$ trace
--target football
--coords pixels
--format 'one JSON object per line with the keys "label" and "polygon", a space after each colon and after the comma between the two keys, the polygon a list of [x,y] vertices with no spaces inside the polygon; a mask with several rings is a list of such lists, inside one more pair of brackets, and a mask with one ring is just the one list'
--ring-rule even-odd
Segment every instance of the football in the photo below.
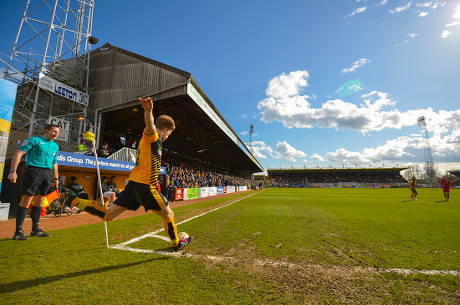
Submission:
{"label": "football", "polygon": [[180,239],[186,239],[190,236],[185,232],[182,232],[178,233],[179,240]]}

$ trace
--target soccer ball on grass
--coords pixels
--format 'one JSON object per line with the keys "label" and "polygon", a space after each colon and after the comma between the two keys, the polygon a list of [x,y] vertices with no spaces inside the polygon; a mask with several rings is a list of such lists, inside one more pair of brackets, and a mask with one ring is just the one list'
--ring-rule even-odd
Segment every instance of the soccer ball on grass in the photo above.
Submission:
{"label": "soccer ball on grass", "polygon": [[190,236],[185,232],[180,232],[179,234],[178,232],[178,237],[180,240],[185,239],[186,239]]}

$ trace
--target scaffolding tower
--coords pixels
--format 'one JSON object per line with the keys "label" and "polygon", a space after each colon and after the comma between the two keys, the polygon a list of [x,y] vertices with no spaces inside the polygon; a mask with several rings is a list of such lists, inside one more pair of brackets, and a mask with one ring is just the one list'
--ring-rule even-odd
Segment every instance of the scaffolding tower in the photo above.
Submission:
{"label": "scaffolding tower", "polygon": [[0,60],[6,65],[4,78],[18,84],[18,88],[11,128],[11,135],[17,132],[28,130],[28,137],[43,134],[43,127],[52,121],[60,123],[61,131],[59,144],[65,149],[69,149],[78,144],[82,128],[81,118],[87,117],[90,49],[91,44],[97,43],[97,39],[91,36],[94,0],[28,0],[22,17],[12,51],[7,61]]}
{"label": "scaffolding tower", "polygon": [[429,141],[428,130],[426,125],[426,121],[424,116],[420,116],[417,121],[418,125],[422,127],[422,131],[425,142],[424,152],[425,166],[425,170],[429,183],[432,184],[435,180],[434,162],[433,161],[430,143]]}

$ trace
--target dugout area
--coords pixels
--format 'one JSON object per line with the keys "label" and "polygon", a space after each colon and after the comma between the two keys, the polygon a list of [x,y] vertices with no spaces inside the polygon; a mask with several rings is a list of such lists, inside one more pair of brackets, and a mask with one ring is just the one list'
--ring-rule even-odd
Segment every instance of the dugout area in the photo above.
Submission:
{"label": "dugout area", "polygon": [[227,169],[244,177],[249,178],[252,173],[264,171],[262,167],[236,133],[226,121],[195,80],[190,73],[181,70],[114,46],[107,43],[100,48],[91,52],[90,79],[90,106],[89,113],[93,113],[99,130],[98,134],[100,143],[109,142],[115,138],[124,137],[127,142],[140,139],[145,126],[143,109],[136,96],[151,97],[154,101],[154,117],[164,114],[171,116],[176,124],[176,129],[163,145],[165,156],[172,155],[199,160],[217,167]]}

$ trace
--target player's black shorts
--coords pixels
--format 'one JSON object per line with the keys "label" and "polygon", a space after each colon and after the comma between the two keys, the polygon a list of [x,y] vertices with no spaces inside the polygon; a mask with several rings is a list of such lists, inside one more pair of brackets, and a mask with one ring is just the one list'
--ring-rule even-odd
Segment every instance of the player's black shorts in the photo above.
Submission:
{"label": "player's black shorts", "polygon": [[142,205],[145,209],[145,211],[152,210],[160,211],[164,209],[168,206],[168,202],[166,198],[155,188],[150,186],[150,185],[129,181],[124,190],[119,194],[117,198],[113,204],[123,207],[127,208],[129,210],[136,210]]}
{"label": "player's black shorts", "polygon": [[23,180],[21,185],[22,195],[40,195],[44,196],[48,194],[48,191],[51,186],[52,182],[52,170],[47,168],[43,168],[30,166],[27,166],[24,172],[23,176]]}

